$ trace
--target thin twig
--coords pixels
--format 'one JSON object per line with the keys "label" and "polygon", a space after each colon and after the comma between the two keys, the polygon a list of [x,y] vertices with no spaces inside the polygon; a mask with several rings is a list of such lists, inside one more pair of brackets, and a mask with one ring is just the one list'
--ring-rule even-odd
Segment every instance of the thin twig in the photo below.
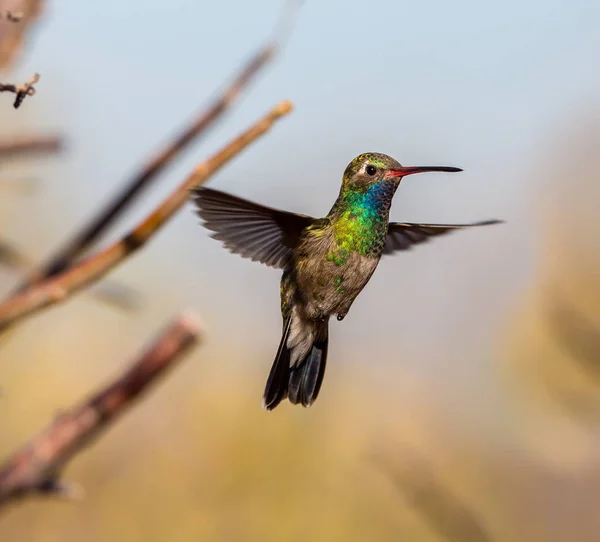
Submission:
{"label": "thin twig", "polygon": [[253,55],[230,84],[207,110],[202,112],[188,125],[163,149],[151,160],[128,182],[123,191],[114,198],[71,239],[25,280],[15,291],[22,292],[37,282],[57,275],[62,272],[87,250],[123,213],[135,199],[142,194],[167,166],[201,136],[205,135],[210,127],[214,125],[235,102],[256,76],[277,53],[283,40],[290,31],[291,21],[297,2],[291,1],[287,3],[273,40]]}
{"label": "thin twig", "polygon": [[18,109],[26,97],[35,95],[36,91],[33,85],[39,81],[40,75],[36,73],[29,80],[22,84],[17,85],[13,84],[6,84],[0,83],[0,92],[11,92],[15,94],[14,109]]}
{"label": "thin twig", "polygon": [[0,507],[21,498],[37,494],[72,496],[72,489],[60,480],[61,473],[68,463],[132,405],[139,396],[165,371],[174,367],[177,360],[197,341],[199,330],[195,319],[190,313],[184,313],[175,320],[124,374],[79,405],[62,415],[52,424],[0,467]]}
{"label": "thin twig", "polygon": [[207,160],[199,165],[182,184],[126,236],[114,244],[66,270],[63,274],[40,283],[0,304],[0,332],[10,325],[48,306],[62,301],[79,290],[95,282],[105,275],[146,243],[185,203],[191,190],[203,183],[250,144],[269,130],[275,122],[292,110],[292,104],[288,102],[281,102],[259,121]]}
{"label": "thin twig", "polygon": [[63,138],[57,135],[43,136],[33,136],[25,138],[0,141],[0,160],[4,160],[8,158],[12,158],[30,154],[54,154],[64,150],[64,143]]}

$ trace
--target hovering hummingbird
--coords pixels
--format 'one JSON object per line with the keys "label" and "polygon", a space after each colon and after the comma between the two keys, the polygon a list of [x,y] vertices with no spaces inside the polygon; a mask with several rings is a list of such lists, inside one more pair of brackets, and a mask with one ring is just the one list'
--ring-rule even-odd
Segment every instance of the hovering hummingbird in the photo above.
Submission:
{"label": "hovering hummingbird", "polygon": [[405,167],[388,155],[376,153],[364,153],[353,159],[345,170],[339,196],[326,217],[318,218],[274,209],[206,187],[197,188],[193,194],[198,214],[215,239],[220,240],[229,251],[283,271],[280,287],[283,328],[281,340],[263,393],[263,407],[272,411],[286,396],[291,403],[309,407],[317,398],[324,376],[328,347],[328,324],[331,316],[336,314],[338,322],[344,319],[355,299],[368,282],[383,255],[410,248],[414,244],[425,242],[430,237],[444,234],[457,229],[501,223],[495,220],[459,225],[445,225],[389,222],[389,213],[393,197],[403,177],[422,172],[461,172],[461,168],[441,166]]}

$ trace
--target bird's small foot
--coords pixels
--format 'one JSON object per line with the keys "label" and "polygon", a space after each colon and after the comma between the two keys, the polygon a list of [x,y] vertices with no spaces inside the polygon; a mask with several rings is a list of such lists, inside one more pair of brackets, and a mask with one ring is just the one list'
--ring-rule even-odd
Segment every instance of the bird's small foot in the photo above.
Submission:
{"label": "bird's small foot", "polygon": [[343,313],[341,314],[337,314],[337,317],[336,317],[338,321],[342,321],[345,318],[346,314],[347,313]]}

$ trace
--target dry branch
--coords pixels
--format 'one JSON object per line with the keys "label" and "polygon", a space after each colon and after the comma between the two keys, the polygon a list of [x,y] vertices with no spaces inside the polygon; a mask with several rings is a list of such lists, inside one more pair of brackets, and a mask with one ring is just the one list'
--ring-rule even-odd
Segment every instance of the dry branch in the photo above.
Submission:
{"label": "dry branch", "polygon": [[122,191],[95,216],[71,239],[34,272],[17,288],[16,292],[22,292],[34,284],[43,280],[60,274],[88,249],[122,214],[136,198],[142,194],[167,166],[201,136],[206,134],[209,128],[213,126],[235,102],[256,76],[277,53],[283,39],[289,31],[289,24],[295,2],[288,2],[274,39],[251,57],[231,83],[206,110],[198,115],[163,149],[134,175]]}
{"label": "dry branch", "polygon": [[7,461],[0,469],[0,507],[23,497],[35,494],[69,494],[69,487],[59,480],[65,466],[132,405],[139,396],[166,370],[173,368],[179,358],[198,340],[198,325],[190,314],[184,313],[178,317],[122,376],[82,403],[59,417],[55,422]]}
{"label": "dry branch", "polygon": [[33,85],[39,81],[40,76],[36,72],[29,80],[22,84],[6,84],[0,83],[0,92],[10,92],[15,94],[14,109],[19,108],[26,97],[35,95],[36,91]]}
{"label": "dry branch", "polygon": [[[97,300],[112,307],[129,312],[139,311],[142,301],[142,296],[140,292],[134,288],[121,283],[106,279],[87,292]],[[10,241],[4,238],[0,237],[0,266],[8,269],[12,271],[17,271],[23,273],[31,270],[33,266],[30,258],[19,249]]]}
{"label": "dry branch", "polygon": [[116,243],[68,269],[62,274],[55,278],[44,281],[13,297],[0,305],[0,330],[4,330],[10,325],[35,312],[65,299],[77,291],[95,282],[144,245],[186,202],[190,190],[202,184],[228,162],[254,141],[268,131],[276,121],[291,111],[292,107],[291,102],[282,102],[275,107],[264,117],[210,158],[199,165],[181,185],[128,234]]}
{"label": "dry branch", "polygon": [[54,135],[48,136],[33,136],[25,138],[0,141],[0,160],[4,160],[8,158],[13,158],[31,154],[53,154],[62,151],[64,147],[64,143],[62,137]]}

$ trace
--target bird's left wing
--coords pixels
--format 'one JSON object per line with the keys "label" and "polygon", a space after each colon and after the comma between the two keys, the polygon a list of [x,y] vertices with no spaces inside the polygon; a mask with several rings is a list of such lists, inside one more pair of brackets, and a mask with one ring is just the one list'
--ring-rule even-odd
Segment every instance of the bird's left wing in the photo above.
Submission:
{"label": "bird's left wing", "polygon": [[211,188],[201,187],[193,190],[193,198],[197,208],[197,213],[202,219],[206,228],[214,232],[211,236],[221,241],[227,249],[242,256],[272,267],[284,269],[289,265],[294,250],[304,229],[315,220],[311,217],[273,209]]}
{"label": "bird's left wing", "polygon": [[389,223],[383,254],[390,254],[396,251],[407,250],[413,245],[422,243],[428,241],[430,237],[442,235],[456,230],[488,225],[503,223],[501,220],[489,220],[469,224],[451,225],[423,224],[413,223],[399,223],[393,222]]}

